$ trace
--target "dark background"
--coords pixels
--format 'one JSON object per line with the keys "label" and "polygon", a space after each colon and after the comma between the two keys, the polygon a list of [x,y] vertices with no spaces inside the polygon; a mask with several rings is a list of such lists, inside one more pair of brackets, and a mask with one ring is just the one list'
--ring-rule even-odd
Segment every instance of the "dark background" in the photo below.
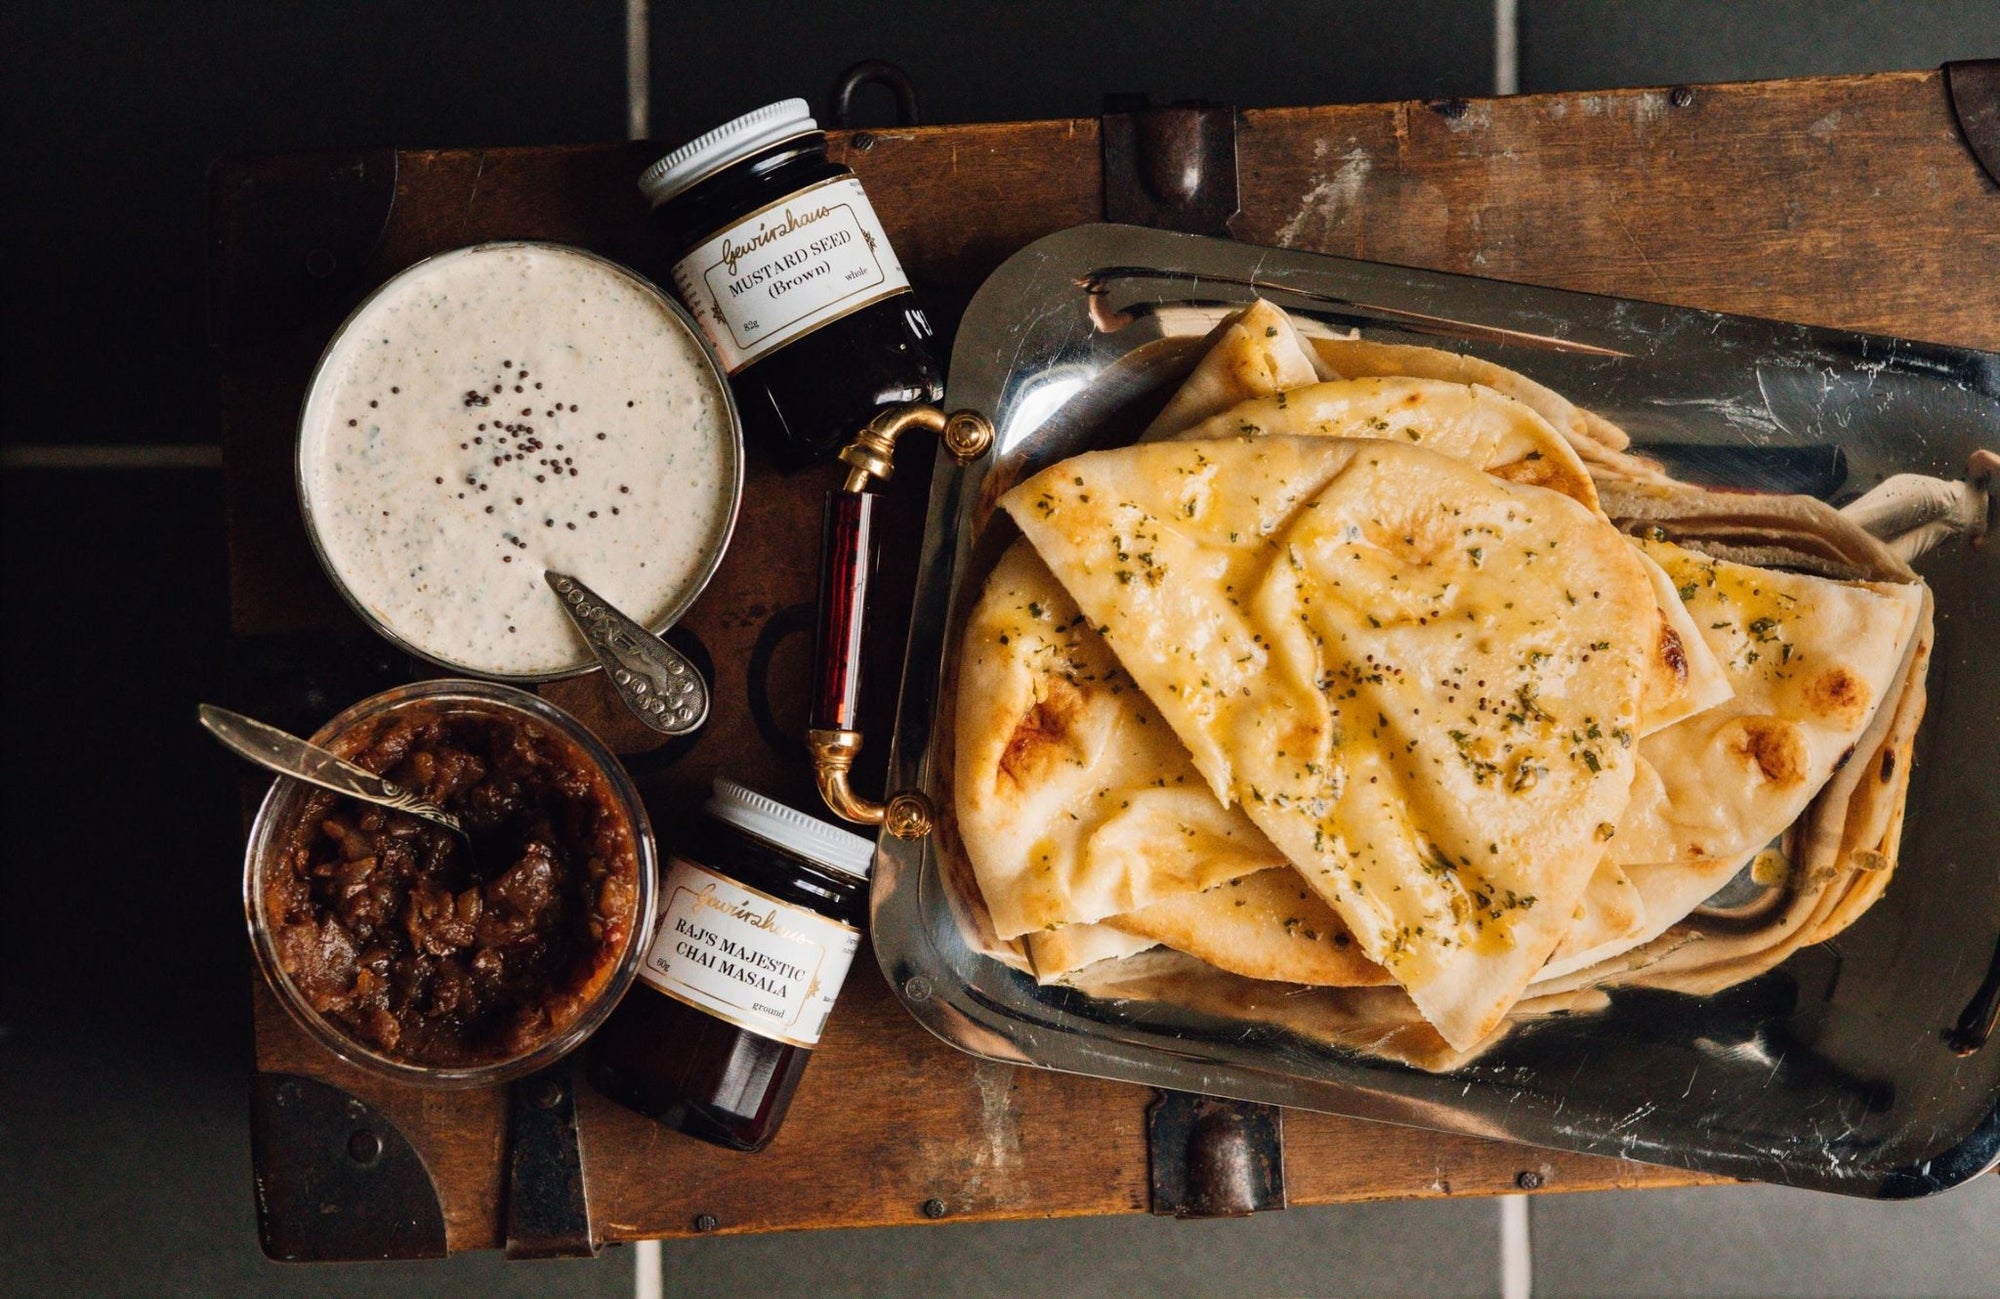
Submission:
{"label": "dark background", "polygon": [[[207,0],[151,4],[12,0],[0,7],[0,212],[0,542],[6,553],[4,907],[0,907],[0,1295],[630,1294],[631,1250],[586,1265],[506,1265],[489,1256],[431,1265],[285,1268],[263,1262],[255,1246],[245,1124],[249,977],[238,893],[241,828],[233,770],[196,735],[193,703],[221,695],[229,657],[215,395],[203,305],[205,168],[218,154],[340,145],[455,146],[568,143],[623,138],[627,120],[624,4],[335,0],[298,5]],[[839,70],[864,57],[893,60],[916,80],[927,123],[1093,115],[1107,92],[1210,98],[1246,107],[1493,93],[1494,8],[1477,0],[1097,3],[932,4],[753,2],[704,6],[655,0],[650,16],[651,123],[664,148],[770,99],[801,93],[823,110]],[[667,1245],[667,1293],[1497,1294],[1497,1216],[1491,1201],[1294,1210],[1238,1224],[1128,1220],[849,1232]],[[1765,1188],[1540,1199],[1534,1203],[1537,1294],[2000,1294],[2000,1192],[1988,1181],[1931,1204],[1877,1207]],[[1519,2],[1519,88],[1526,92],[1924,67],[2000,53],[2000,3]],[[864,105],[872,121],[888,120],[884,95]]]}

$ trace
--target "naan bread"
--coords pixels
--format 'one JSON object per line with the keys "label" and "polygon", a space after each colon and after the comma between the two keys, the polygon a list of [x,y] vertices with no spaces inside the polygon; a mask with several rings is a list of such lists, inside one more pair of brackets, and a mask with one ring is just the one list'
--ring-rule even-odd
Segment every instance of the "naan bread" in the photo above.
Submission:
{"label": "naan bread", "polygon": [[[1179,742],[1026,542],[1017,542],[1001,560],[968,627],[958,710],[958,826],[997,930],[1008,938],[1025,932],[1036,977],[1052,982],[1091,964],[1164,942],[1243,975],[1303,983],[1381,983],[1387,974],[1361,954],[1345,927],[1238,807],[1224,807],[1203,787]],[[1053,821],[1055,833],[1021,832]]]}
{"label": "naan bread", "polygon": [[1036,979],[1043,984],[1065,982],[1077,973],[1101,962],[1126,958],[1157,946],[1156,940],[1137,936],[1100,924],[1081,923],[1027,935],[1024,939]]}
{"label": "naan bread", "polygon": [[1566,960],[1577,953],[1605,947],[1630,939],[1637,939],[1646,932],[1647,912],[1643,898],[1627,873],[1607,858],[1598,864],[1582,899],[1577,904],[1572,922],[1544,967]]}
{"label": "naan bread", "polygon": [[1286,863],[1244,816],[1219,804],[1190,763],[1186,751],[1025,541],[1004,553],[964,631],[955,720],[956,826],[1000,939],[1104,919]]}
{"label": "naan bread", "polygon": [[1648,738],[1640,751],[1663,777],[1668,819],[1689,858],[1729,857],[1760,846],[1797,818],[1850,752],[1897,676],[1923,603],[1923,588],[1917,584],[1846,583],[1712,559],[1667,541],[1639,542],[1668,575],[1703,637],[1724,667],[1734,694],[1727,702]]}
{"label": "naan bread", "polygon": [[[1920,584],[1843,582],[1713,559],[1663,540],[1638,542],[1665,572],[1730,680],[1729,700],[1643,739],[1633,797],[1608,854],[1633,880],[1651,920],[1637,935],[1574,952],[1551,963],[1540,978],[1551,982],[1651,941],[1697,907],[1806,812],[1860,745],[1886,699],[1894,701],[1907,681],[1916,633],[1925,623],[1925,589]],[[1887,812],[1878,806],[1872,828],[1874,841],[1884,834]],[[1821,857],[1813,869],[1829,873],[1835,864]],[[1836,834],[1816,836],[1815,843],[1838,843]]]}
{"label": "naan bread", "polygon": [[1220,969],[1250,978],[1323,986],[1373,986],[1393,983],[1388,973],[1362,954],[1344,923],[1293,869],[1287,866],[1245,876],[1200,893],[1181,895],[1109,920],[1108,926],[1196,957]]}
{"label": "naan bread", "polygon": [[1543,416],[1593,467],[1636,482],[1671,482],[1654,462],[1629,454],[1630,436],[1600,416],[1578,408],[1556,392],[1516,372],[1472,356],[1420,346],[1381,343],[1354,338],[1314,336],[1308,340],[1320,376],[1325,379],[1376,376],[1410,376],[1484,385],[1524,402]]}
{"label": "naan bread", "polygon": [[1302,983],[1351,985],[1386,981],[1387,975],[1361,956],[1341,923],[1239,808],[1223,808],[1201,784],[1180,744],[1025,540],[1005,554],[967,628],[965,667],[960,681],[957,825],[999,934],[1025,935],[1037,978],[1053,982],[1087,965],[1163,942],[1241,974]]}
{"label": "naan bread", "polygon": [[[1307,341],[1318,377],[1329,380],[1368,377],[1420,377],[1488,387],[1529,405],[1567,439],[1595,441],[1585,413],[1558,393],[1514,371],[1473,356],[1423,346],[1384,343],[1357,338],[1314,336]],[[1610,449],[1622,450],[1630,443],[1628,438]]]}
{"label": "naan bread", "polygon": [[[1507,480],[1550,487],[1595,510],[1600,505],[1592,479],[1570,445],[1540,412],[1514,397],[1478,384],[1394,377],[1328,382],[1244,402],[1207,420],[1171,433],[1180,440],[1207,440],[1246,436],[1309,436],[1374,438],[1406,441],[1469,463]],[[1641,735],[1726,699],[1728,687],[1720,667],[1701,641],[1671,584],[1647,561],[1659,608],[1647,637]]]}
{"label": "naan bread", "polygon": [[1625,985],[1707,996],[1767,972],[1804,946],[1829,940],[1860,916],[1881,895],[1893,870],[1907,785],[1906,764],[1925,707],[1924,677],[1933,638],[1927,598],[1889,694],[1855,747],[1856,755],[1816,797],[1813,810],[1788,836],[1794,855],[1776,909],[1749,926],[1731,918],[1711,922],[1699,909],[1639,945],[1603,957],[1584,968],[1537,982],[1529,991],[1538,997]]}
{"label": "naan bread", "polygon": [[1646,655],[1642,718],[1639,734],[1645,736],[1728,700],[1733,690],[1723,666],[1702,635],[1668,575],[1636,540],[1632,541],[1653,588],[1659,623],[1648,635],[1652,650]]}
{"label": "naan bread", "polygon": [[1594,485],[1570,443],[1529,406],[1484,385],[1390,376],[1319,383],[1245,401],[1174,435],[1181,440],[1201,441],[1247,436],[1303,436],[1376,438],[1412,444],[1477,466],[1510,481],[1548,487],[1595,509],[1598,503]]}
{"label": "naan bread", "polygon": [[[995,604],[982,603],[969,628],[968,651],[982,658],[962,679],[971,716],[960,728],[958,827],[984,880],[989,909],[1012,888],[1039,893],[1037,919],[1063,927],[1027,934],[1029,958],[1039,979],[1051,983],[1100,960],[1122,957],[1159,941],[1238,974],[1300,984],[1362,986],[1387,982],[1388,975],[1353,948],[1345,926],[1290,868],[1268,869],[1285,859],[1239,809],[1217,810],[1228,830],[1228,849],[1204,877],[1238,870],[1258,872],[1236,882],[1255,885],[1248,894],[1218,884],[1198,892],[1193,871],[1160,874],[1153,865],[1181,863],[1180,852],[1153,853],[1129,837],[1149,832],[1149,822],[1124,815],[1134,798],[1148,805],[1165,785],[1186,788],[1193,771],[1178,741],[1153,752],[1164,761],[1149,767],[1142,753],[1099,746],[1072,752],[1073,760],[1040,770],[1073,790],[1065,811],[1071,833],[1052,840],[1015,834],[1015,807],[1034,796],[1018,786],[1039,777],[1025,757],[1029,751],[1060,750],[1064,723],[1116,706],[1144,717],[1148,743],[1170,731],[1123,674],[1092,669],[1111,660],[1110,651],[1076,613],[1073,601],[1024,540],[1014,543],[988,584]],[[1643,921],[1636,892],[1622,871],[1607,861],[1599,865],[1558,956],[1572,944],[1600,945],[1635,933]],[[1075,923],[1060,917],[1099,915],[1109,896],[1156,899],[1135,912],[1103,916],[1103,923]],[[1049,629],[1061,627],[1061,652],[1054,652],[1033,616],[1023,631],[1017,612],[1039,608]],[[1141,878],[1111,881],[1075,865],[1078,857],[1100,870],[1124,868]],[[1096,698],[1079,709],[1048,708],[1048,697],[1069,698],[1071,691]],[[1060,904],[1051,904],[1048,881],[1082,881]],[[995,680],[1041,682],[1039,689],[994,689]],[[1132,946],[1127,935],[1148,935],[1147,943]],[[1028,859],[1037,844],[1049,861]]]}
{"label": "naan bread", "polygon": [[1261,298],[1243,311],[1222,322],[1204,341],[1204,354],[1194,370],[1140,438],[1141,442],[1168,437],[1244,401],[1311,384],[1317,377],[1313,362],[1301,344],[1288,314]]}
{"label": "naan bread", "polygon": [[[975,666],[971,632],[961,680],[956,812],[988,902],[1012,889],[995,914],[1041,923],[1017,932],[1037,975],[1105,995],[1161,997],[1275,1023],[1425,1069],[1456,1068],[1525,1017],[1602,1004],[1601,987],[1626,983],[1703,995],[1757,975],[1801,947],[1834,936],[1878,898],[1893,873],[1930,641],[1928,596],[1902,563],[1812,500],[1710,494],[1669,481],[1652,463],[1626,454],[1622,431],[1525,377],[1471,357],[1295,330],[1283,313],[1261,301],[1215,329],[1202,362],[1146,434],[1148,439],[1307,435],[1405,440],[1564,490],[1640,533],[1655,519],[1699,550],[1633,539],[1633,556],[1653,591],[1653,620],[1630,627],[1644,654],[1626,805],[1566,923],[1546,915],[1559,940],[1525,996],[1482,1036],[1447,1039],[1348,930],[1346,920],[1237,805],[1226,809],[1180,739],[1155,743],[1169,728],[1048,568],[1018,544],[994,575],[1020,610],[1056,611],[1017,637],[999,607],[974,612],[1007,652]],[[1781,639],[1799,664],[1817,641],[1844,642],[1841,628],[1808,615],[1783,632],[1747,611],[1730,626],[1698,625],[1679,581],[1657,559],[1734,562],[1753,580],[1822,582],[1842,609],[1857,604],[1883,615],[1846,633],[1891,665],[1856,672],[1879,696],[1827,775],[1812,767],[1801,806],[1789,819],[1770,793],[1766,758],[1783,767],[1787,743],[1768,744],[1759,717],[1799,724],[1797,700],[1776,699],[1756,681],[1760,637]],[[1709,917],[1700,904],[1781,833],[1790,875],[1754,920]],[[1736,768],[1704,765],[1694,732],[1734,717],[1760,736],[1738,747]],[[1808,708],[1802,724],[1826,733],[1801,750],[1820,764],[1842,723]],[[1053,798],[1069,824],[1049,827],[1036,811]],[[1427,815],[1420,807],[1389,830],[1407,833]],[[1147,733],[1137,750],[1118,739],[1121,727]],[[1736,844],[1717,836],[1717,825],[1735,825]],[[1835,580],[1773,572],[1776,564]],[[1265,647],[1283,659],[1283,636]]]}
{"label": "naan bread", "polygon": [[[1101,962],[1078,973],[1069,983],[1092,996],[1116,1000],[1168,1002],[1201,1013],[1278,1026],[1306,1038],[1434,1072],[1454,1070],[1494,1043],[1505,1028],[1467,1049],[1456,1049],[1444,1041],[1402,989],[1391,987],[1305,989],[1232,975],[1164,946],[1123,960]],[[1536,992],[1516,1005],[1508,1025],[1542,1016],[1602,1009],[1608,998],[1595,988],[1554,993]]]}
{"label": "naan bread", "polygon": [[[1132,919],[1127,929],[1166,925],[1164,907],[1177,912],[1172,926],[1157,932],[1168,945],[1209,955],[1224,968],[1306,983],[1374,981],[1383,973],[1364,957],[1327,967],[1305,943],[1280,943],[1265,951],[1246,925],[1229,925],[1227,937],[1190,938],[1201,903],[1192,870],[1162,875],[1135,841],[1158,822],[1131,816],[1100,838],[1108,810],[1123,807],[1137,791],[1183,784],[1188,767],[1182,754],[1148,770],[1138,754],[1083,742],[1053,774],[1068,791],[1064,832],[1036,843],[1011,832],[1011,825],[1044,771],[1024,762],[1026,747],[1055,751],[1059,732],[1103,733],[1121,695],[1143,726],[1151,709],[1113,673],[1095,688],[1075,661],[1109,662],[1067,595],[1047,570],[1011,554],[991,580],[1008,588],[1003,603],[1013,611],[1047,609],[1066,644],[1055,654],[1033,628],[1010,630],[1018,619],[984,603],[973,621],[983,632],[966,640],[984,656],[960,683],[969,717],[960,721],[961,738],[979,738],[959,758],[960,824],[975,862],[985,868],[985,893],[1028,888],[1031,881],[1084,881],[1083,887],[1042,899],[1033,916],[1045,926],[1106,918],[1103,899],[1121,894],[1164,900],[1178,888],[1190,891],[1149,907],[1150,919]],[[1407,439],[1513,478],[1553,481],[1593,506],[1596,494],[1568,445],[1532,411],[1510,397],[1457,383],[1366,381],[1310,387],[1295,401],[1241,404],[1202,427],[1240,429],[1251,416],[1265,422],[1254,431]],[[1271,383],[1309,381],[1313,374],[1282,314],[1261,303],[1231,321],[1154,428],[1187,437],[1179,423],[1222,391],[1241,393]],[[1611,867],[1602,884],[1587,891],[1577,929],[1602,941],[1630,932],[1637,922],[1630,885]],[[1688,691],[1685,657],[1664,624],[1648,668],[1646,712],[1673,707]],[[1147,878],[1118,882],[1076,867],[1071,859],[1095,842],[1094,862],[1125,861]],[[1239,811],[1231,811],[1231,843],[1266,842]],[[1037,968],[1075,969],[1072,953],[1049,957],[1039,943],[1032,952]],[[1200,874],[1204,878],[1256,864],[1248,855],[1234,854]],[[1010,925],[1026,922],[1003,902],[996,913]],[[1103,849],[1113,839],[1132,848],[1112,859]],[[1098,695],[1095,707],[1074,707],[1079,693]],[[998,735],[1014,736],[1012,751],[993,745]],[[1551,472],[1522,470],[1539,462],[1557,467]],[[1239,938],[1245,952],[1228,955]]]}
{"label": "naan bread", "polygon": [[[1001,501],[1187,748],[1219,799],[1240,805],[1347,923],[1367,957],[1389,969],[1448,1042],[1463,1048],[1485,1036],[1561,940],[1629,793],[1642,652],[1630,632],[1656,612],[1646,574],[1622,539],[1582,505],[1551,491],[1504,482],[1406,442],[1261,438],[1254,441],[1154,444],[1080,456],[1021,484]],[[1477,576],[1488,565],[1514,576],[1503,591]]]}

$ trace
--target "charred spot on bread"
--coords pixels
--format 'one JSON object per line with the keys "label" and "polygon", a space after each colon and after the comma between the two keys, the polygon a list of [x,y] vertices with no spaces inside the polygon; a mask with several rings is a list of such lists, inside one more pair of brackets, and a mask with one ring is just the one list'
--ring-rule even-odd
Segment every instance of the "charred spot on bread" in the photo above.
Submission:
{"label": "charred spot on bread", "polygon": [[1685,648],[1679,634],[1662,620],[1659,642],[1659,656],[1678,684],[1684,684],[1688,677],[1688,662]]}
{"label": "charred spot on bread", "polygon": [[1766,782],[1783,786],[1797,784],[1805,778],[1809,756],[1797,726],[1781,718],[1765,716],[1749,716],[1741,719],[1732,729],[1734,733],[1728,742],[1733,751],[1753,764]]}
{"label": "charred spot on bread", "polygon": [[1812,714],[1838,720],[1858,718],[1870,705],[1870,692],[1866,683],[1855,673],[1844,666],[1837,665],[1828,668],[1809,679],[1804,686],[1805,703]]}
{"label": "charred spot on bread", "polygon": [[1517,484],[1542,487],[1587,503],[1595,499],[1587,476],[1576,473],[1569,465],[1554,457],[1537,453],[1503,464],[1486,466],[1486,472],[1497,478]]}
{"label": "charred spot on bread", "polygon": [[1029,775],[1047,765],[1057,752],[1069,746],[1076,722],[1086,702],[1080,690],[1058,677],[1047,682],[1047,693],[1024,714],[1010,737],[999,761],[1000,771],[1018,783],[1025,783]]}

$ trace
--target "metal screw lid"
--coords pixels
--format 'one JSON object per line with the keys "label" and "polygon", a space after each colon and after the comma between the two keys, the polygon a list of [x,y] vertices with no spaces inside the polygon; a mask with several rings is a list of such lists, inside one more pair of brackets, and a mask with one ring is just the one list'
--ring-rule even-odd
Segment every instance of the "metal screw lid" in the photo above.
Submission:
{"label": "metal screw lid", "polygon": [[638,187],[656,208],[730,163],[778,143],[819,130],[806,99],[792,98],[770,104],[727,122],[667,154],[641,175]]}
{"label": "metal screw lid", "polygon": [[718,777],[713,784],[713,793],[705,808],[709,814],[760,839],[857,878],[866,879],[872,867],[876,845],[870,840],[843,830],[736,783]]}

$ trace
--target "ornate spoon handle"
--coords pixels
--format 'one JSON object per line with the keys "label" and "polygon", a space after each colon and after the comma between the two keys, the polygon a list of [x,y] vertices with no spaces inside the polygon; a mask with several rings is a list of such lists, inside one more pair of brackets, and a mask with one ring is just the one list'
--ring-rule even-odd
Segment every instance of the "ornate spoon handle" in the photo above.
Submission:
{"label": "ornate spoon handle", "polygon": [[582,636],[592,649],[622,701],[646,726],[667,735],[684,735],[700,727],[709,712],[710,692],[698,669],[680,653],[616,609],[577,579],[551,570],[544,576]]}
{"label": "ornate spoon handle", "polygon": [[467,833],[457,817],[401,787],[287,732],[215,705],[201,704],[198,711],[200,723],[230,750],[262,768],[349,796],[407,812],[428,819],[463,837]]}

